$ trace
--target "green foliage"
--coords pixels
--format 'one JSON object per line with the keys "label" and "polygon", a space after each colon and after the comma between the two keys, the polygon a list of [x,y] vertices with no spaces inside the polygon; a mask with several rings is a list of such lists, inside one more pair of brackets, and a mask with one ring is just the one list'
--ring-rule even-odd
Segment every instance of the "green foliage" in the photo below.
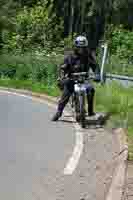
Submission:
{"label": "green foliage", "polygon": [[31,48],[42,47],[46,49],[51,49],[55,47],[60,41],[61,39],[61,35],[63,31],[63,21],[60,19],[58,19],[55,13],[52,13],[52,1],[50,2],[50,6],[47,6],[48,1],[44,1],[46,2],[42,4],[38,4],[33,7],[29,8],[25,7],[18,12],[15,21],[15,32],[4,32],[3,34],[4,44],[5,42],[7,48],[10,49],[21,49],[24,51],[27,49]]}
{"label": "green foliage", "polygon": [[129,62],[133,62],[133,53],[132,55],[133,49],[133,32],[123,28],[123,26],[116,27],[112,26],[111,27],[109,30],[109,33],[108,38],[110,46],[111,52],[111,54],[116,55],[121,59],[124,60],[124,59]]}
{"label": "green foliage", "polygon": [[128,76],[133,76],[133,63],[127,63],[129,62],[125,59],[119,59],[121,58],[117,56],[119,55],[110,55],[108,59],[108,61],[105,66],[105,69],[108,74],[109,72],[115,74],[123,75]]}
{"label": "green foliage", "polygon": [[64,47],[68,48],[72,48],[73,46],[73,41],[77,34],[75,32],[73,35],[71,34],[66,38],[64,40]]}
{"label": "green foliage", "polygon": [[40,82],[44,83],[48,85],[55,84],[57,77],[57,66],[59,62],[59,58],[55,55],[50,56],[52,55],[47,56],[47,57],[40,54],[30,54],[26,53],[28,54],[21,54],[16,55],[8,54],[9,55],[4,54],[0,56],[0,74],[1,78],[3,77],[12,78],[20,80],[31,80],[34,82]]}
{"label": "green foliage", "polygon": [[[28,49],[42,47],[48,50],[58,47],[63,47],[64,43],[63,41],[65,37],[75,33],[81,34],[85,33],[89,40],[89,45],[92,47],[96,47],[100,38],[102,37],[104,33],[105,25],[114,24],[116,25],[123,24],[125,28],[131,29],[133,25],[133,15],[132,8],[133,4],[131,1],[121,0],[112,0],[114,1],[106,0],[87,0],[82,2],[81,0],[73,0],[71,1],[67,0],[63,1],[59,0],[27,0],[20,1],[14,0],[0,0],[0,48],[4,46],[4,49],[12,50],[19,49],[24,51]],[[122,57],[123,53],[126,49],[130,49],[128,53],[130,54],[131,50],[130,42],[132,38],[131,34],[127,33],[122,34],[128,34],[126,47],[122,46],[123,52],[117,47],[118,54]],[[120,41],[123,37],[121,32],[121,37],[116,39],[113,35],[116,44]],[[116,36],[119,31],[118,29],[114,33]],[[66,40],[65,43],[66,46]]]}

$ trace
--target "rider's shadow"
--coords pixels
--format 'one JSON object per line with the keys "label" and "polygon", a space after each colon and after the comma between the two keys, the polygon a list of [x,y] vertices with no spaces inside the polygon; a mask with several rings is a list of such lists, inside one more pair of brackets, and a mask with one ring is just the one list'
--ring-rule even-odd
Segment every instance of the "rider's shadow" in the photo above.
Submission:
{"label": "rider's shadow", "polygon": [[108,113],[97,113],[96,116],[92,117],[86,117],[86,124],[87,126],[91,126],[91,125],[95,126],[100,125],[98,126],[102,125],[101,126],[107,125],[106,124],[110,116],[110,114]]}
{"label": "rider's shadow", "polygon": [[[90,128],[94,127],[97,128],[105,126],[110,116],[110,114],[108,113],[98,113],[96,116],[92,117],[87,117],[86,115],[86,119],[85,121],[86,127],[84,128]],[[66,123],[72,124],[76,124],[77,123],[73,114],[69,114],[71,115],[64,115],[59,121]]]}

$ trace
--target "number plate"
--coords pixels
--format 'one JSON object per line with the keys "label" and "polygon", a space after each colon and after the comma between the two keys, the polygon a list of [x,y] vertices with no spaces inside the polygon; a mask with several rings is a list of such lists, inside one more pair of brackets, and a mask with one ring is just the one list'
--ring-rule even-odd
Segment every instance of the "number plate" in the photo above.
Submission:
{"label": "number plate", "polygon": [[77,92],[85,92],[88,87],[88,84],[75,84],[74,87],[74,91]]}

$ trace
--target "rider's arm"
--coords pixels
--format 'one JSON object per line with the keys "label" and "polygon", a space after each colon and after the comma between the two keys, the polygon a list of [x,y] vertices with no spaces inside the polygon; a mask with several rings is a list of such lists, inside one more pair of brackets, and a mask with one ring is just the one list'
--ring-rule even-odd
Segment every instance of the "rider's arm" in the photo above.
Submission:
{"label": "rider's arm", "polygon": [[68,69],[71,64],[70,61],[70,57],[68,56],[64,58],[64,63],[59,66],[58,72],[58,76],[60,79],[64,78],[67,73]]}
{"label": "rider's arm", "polygon": [[93,62],[90,62],[89,65],[95,75],[95,81],[99,82],[101,80],[100,75],[100,69],[99,65],[96,61],[96,59],[95,52],[92,52],[95,54],[91,54],[91,59],[92,57]]}
{"label": "rider's arm", "polygon": [[95,50],[91,50],[89,53],[88,58],[89,65],[93,72],[93,73],[98,74],[100,74],[100,68],[97,62],[96,61],[96,51]]}

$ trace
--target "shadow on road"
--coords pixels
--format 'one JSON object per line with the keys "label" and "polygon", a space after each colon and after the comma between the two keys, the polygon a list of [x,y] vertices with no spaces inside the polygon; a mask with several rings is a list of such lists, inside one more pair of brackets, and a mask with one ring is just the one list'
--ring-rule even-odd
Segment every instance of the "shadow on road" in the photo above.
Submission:
{"label": "shadow on road", "polygon": [[[86,128],[90,128],[91,127],[92,129],[92,126],[96,128],[105,126],[107,121],[108,121],[108,120],[110,116],[110,114],[108,113],[97,113],[96,116],[92,117],[90,117],[86,116]],[[77,123],[75,119],[74,115],[70,114],[71,115],[64,115],[63,118],[59,120],[61,122],[71,124],[75,124]],[[73,119],[73,120],[71,119],[72,117]]]}

